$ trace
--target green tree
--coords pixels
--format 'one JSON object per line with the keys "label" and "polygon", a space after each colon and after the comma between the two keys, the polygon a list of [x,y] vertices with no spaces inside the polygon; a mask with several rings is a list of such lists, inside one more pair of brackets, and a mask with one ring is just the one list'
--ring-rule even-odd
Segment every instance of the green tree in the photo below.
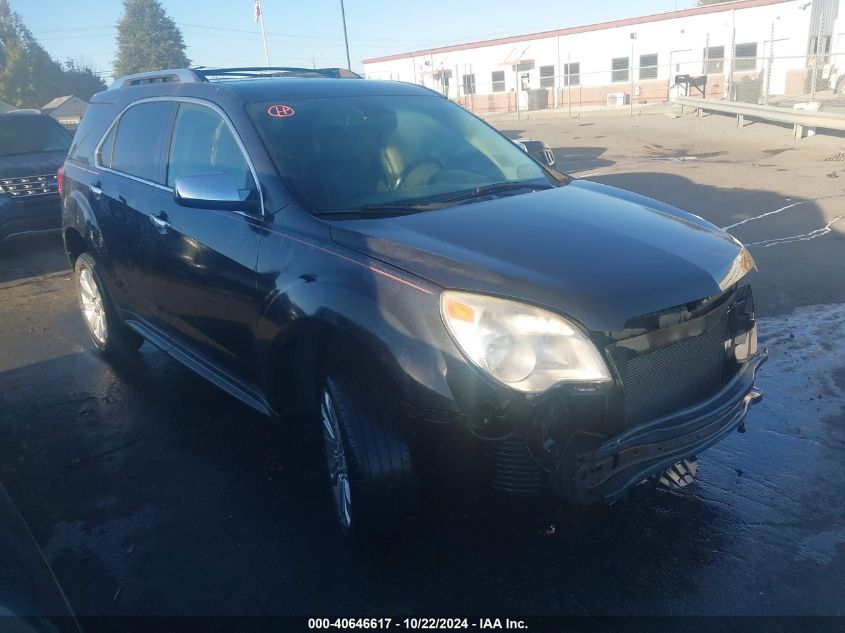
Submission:
{"label": "green tree", "polygon": [[60,94],[55,96],[73,95],[87,101],[97,92],[102,91],[106,86],[102,79],[96,74],[90,66],[77,64],[74,60],[68,59],[63,65],[62,70]]}
{"label": "green tree", "polygon": [[23,23],[18,15],[11,11],[6,0],[0,0],[0,39],[2,43],[0,54],[0,99],[21,107],[41,105],[55,96],[60,85],[62,70],[37,41]]}
{"label": "green tree", "polygon": [[180,30],[162,7],[158,0],[124,0],[124,14],[118,23],[117,46],[117,54],[114,64],[115,76],[163,69],[187,67],[190,63],[185,53],[186,47]]}
{"label": "green tree", "polygon": [[89,67],[78,65],[70,60],[64,67],[55,61],[38,42],[16,13],[10,10],[7,0],[0,0],[0,99],[18,107],[40,107],[55,97],[72,94],[86,100],[93,94],[106,86]]}

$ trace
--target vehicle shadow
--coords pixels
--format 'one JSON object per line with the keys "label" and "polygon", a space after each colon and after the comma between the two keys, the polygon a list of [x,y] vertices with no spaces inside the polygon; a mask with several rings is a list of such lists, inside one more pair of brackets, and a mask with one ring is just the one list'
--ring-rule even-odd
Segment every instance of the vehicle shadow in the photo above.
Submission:
{"label": "vehicle shadow", "polygon": [[789,311],[796,306],[845,302],[845,285],[832,283],[824,271],[845,269],[845,216],[831,207],[826,213],[816,201],[799,197],[789,197],[769,191],[699,184],[683,176],[653,172],[633,172],[591,176],[588,180],[642,194],[698,215],[729,232],[747,245],[760,270],[753,277],[756,307],[761,314],[777,314]]}
{"label": "vehicle shadow", "polygon": [[580,172],[587,172],[614,165],[615,161],[602,157],[607,150],[607,148],[600,147],[579,147],[567,146],[563,147],[553,148],[553,152],[555,156],[555,168],[559,171],[577,176]]}
{"label": "vehicle shadow", "polygon": [[[552,148],[555,158],[555,168],[562,172],[576,175],[580,173],[614,165],[615,161],[602,157],[609,149],[605,147],[581,146],[568,146]],[[500,130],[502,134],[513,140],[518,140],[525,136],[525,130],[517,129]],[[576,136],[571,140],[577,140]]]}
{"label": "vehicle shadow", "polygon": [[60,231],[14,238],[0,244],[0,284],[9,283],[36,276],[69,270],[69,263],[62,247],[62,239]]}

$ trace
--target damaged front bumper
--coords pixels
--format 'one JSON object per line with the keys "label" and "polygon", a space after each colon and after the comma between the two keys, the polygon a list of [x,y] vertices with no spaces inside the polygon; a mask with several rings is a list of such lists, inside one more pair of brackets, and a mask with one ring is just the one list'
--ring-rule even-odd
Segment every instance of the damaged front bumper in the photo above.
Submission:
{"label": "damaged front bumper", "polygon": [[584,503],[604,502],[612,503],[623,497],[630,488],[647,478],[661,472],[682,459],[692,456],[721,440],[735,429],[744,431],[744,420],[750,406],[762,400],[762,393],[754,388],[755,374],[768,357],[768,352],[764,349],[747,360],[730,381],[712,397],[691,407],[640,425],[603,443],[595,449],[578,454],[575,459],[574,500]]}

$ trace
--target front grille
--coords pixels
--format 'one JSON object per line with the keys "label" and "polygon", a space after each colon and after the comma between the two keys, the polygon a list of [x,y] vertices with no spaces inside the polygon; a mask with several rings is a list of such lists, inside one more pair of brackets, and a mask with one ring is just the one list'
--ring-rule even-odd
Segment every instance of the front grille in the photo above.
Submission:
{"label": "front grille", "polygon": [[58,182],[56,174],[48,174],[45,175],[5,178],[0,178],[0,186],[1,190],[14,198],[26,198],[46,195],[58,193]]}
{"label": "front grille", "polygon": [[623,370],[625,419],[628,424],[637,424],[693,405],[716,393],[722,385],[725,359],[726,321],[724,315],[716,324],[701,334],[628,360]]}

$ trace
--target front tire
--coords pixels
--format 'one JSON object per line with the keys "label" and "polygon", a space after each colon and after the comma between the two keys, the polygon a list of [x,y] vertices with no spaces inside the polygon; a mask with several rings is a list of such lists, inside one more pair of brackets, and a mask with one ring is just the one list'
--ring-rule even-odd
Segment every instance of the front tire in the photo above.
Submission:
{"label": "front tire", "polygon": [[419,497],[419,484],[399,412],[388,389],[378,387],[372,380],[353,372],[333,371],[324,375],[319,392],[320,414],[326,465],[337,520],[343,533],[359,542],[366,542],[395,532],[416,516]]}
{"label": "front tire", "polygon": [[126,354],[137,350],[143,342],[143,338],[128,328],[119,318],[106,292],[105,287],[99,274],[96,260],[87,253],[82,253],[75,262],[75,277],[78,300],[84,323],[93,343],[101,353],[108,355]]}

